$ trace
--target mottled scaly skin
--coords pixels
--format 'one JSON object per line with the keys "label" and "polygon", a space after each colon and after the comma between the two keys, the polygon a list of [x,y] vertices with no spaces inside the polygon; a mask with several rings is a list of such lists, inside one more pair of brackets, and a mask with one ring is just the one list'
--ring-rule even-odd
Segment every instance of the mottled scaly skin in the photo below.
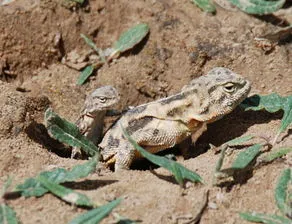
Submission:
{"label": "mottled scaly skin", "polygon": [[193,80],[187,85],[182,88],[181,92],[172,96],[138,106],[130,110],[126,113],[108,130],[100,144],[102,158],[108,165],[115,162],[115,170],[124,169],[128,169],[134,159],[140,156],[130,142],[123,135],[121,127],[123,127],[137,143],[151,153],[155,153],[170,148],[191,136],[194,142],[207,128],[207,124],[217,120],[229,113],[241,102],[245,99],[250,90],[250,83],[244,78],[228,69],[219,67],[213,69],[206,75]]}
{"label": "mottled scaly skin", "polygon": [[[117,91],[114,87],[110,86],[105,86],[95,89],[91,94],[87,96],[84,106],[76,123],[77,127],[78,127],[80,132],[90,140],[97,144],[100,142],[103,130],[104,120],[107,110],[111,109],[119,100],[119,95]],[[74,158],[75,154],[79,152],[79,148],[73,148],[71,157]]]}

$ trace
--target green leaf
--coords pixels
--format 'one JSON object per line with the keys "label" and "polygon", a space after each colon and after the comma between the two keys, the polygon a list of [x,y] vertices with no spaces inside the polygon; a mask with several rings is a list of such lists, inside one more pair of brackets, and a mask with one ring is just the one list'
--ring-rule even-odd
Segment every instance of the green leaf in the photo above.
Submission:
{"label": "green leaf", "polygon": [[248,221],[253,222],[269,224],[290,224],[291,222],[287,218],[275,215],[270,215],[259,213],[254,212],[250,213],[240,213],[240,217]]}
{"label": "green leaf", "polygon": [[45,113],[45,119],[48,132],[55,138],[60,141],[60,142],[65,143],[73,147],[77,147],[82,149],[86,154],[92,156],[99,155],[98,150],[94,143],[89,140],[84,136],[80,133],[78,127],[74,124],[60,117],[55,113],[53,112],[51,108],[48,108]]}
{"label": "green leaf", "polygon": [[196,4],[196,5],[204,11],[211,13],[215,13],[216,11],[216,9],[213,3],[209,0],[192,0],[192,3]]}
{"label": "green leaf", "polygon": [[41,184],[53,194],[65,201],[72,204],[82,206],[93,207],[93,203],[91,201],[87,196],[77,192],[75,192],[72,190],[56,183],[47,179],[44,176],[40,175],[37,179]]}
{"label": "green leaf", "polygon": [[56,184],[73,181],[77,179],[83,178],[87,176],[91,173],[95,171],[97,163],[96,157],[93,157],[92,159],[85,163],[81,165],[77,165],[72,168],[70,172],[62,168],[58,168],[53,170],[54,171],[46,171],[42,172],[35,178],[31,178],[27,179],[24,183],[19,185],[16,187],[16,191],[21,191],[22,196],[29,197],[34,196],[39,197],[48,192],[48,190],[42,186],[42,184],[37,179],[41,176]]}
{"label": "green leaf", "polygon": [[291,202],[292,201],[288,202],[289,188],[289,186],[292,186],[292,173],[290,168],[284,170],[283,171],[278,181],[275,191],[275,199],[278,207],[283,214],[289,217],[292,217],[292,211]]}
{"label": "green leaf", "polygon": [[66,175],[60,180],[63,182],[67,182],[74,181],[74,180],[86,177],[91,173],[95,172],[97,164],[97,157],[92,157],[90,160],[85,163],[80,165],[76,165],[73,167],[72,167],[71,171],[67,171]]}
{"label": "green leaf", "polygon": [[94,66],[90,65],[88,66],[81,72],[79,77],[77,81],[77,85],[83,85],[88,78],[94,71]]}
{"label": "green leaf", "polygon": [[243,136],[231,140],[223,144],[221,148],[221,151],[219,159],[216,164],[215,170],[215,174],[216,173],[220,172],[221,168],[222,167],[225,156],[225,151],[226,151],[228,147],[236,146],[241,144],[254,138],[253,136]]}
{"label": "green leaf", "polygon": [[240,106],[244,108],[246,111],[249,110],[257,111],[265,109],[267,111],[271,113],[274,113],[282,109],[283,102],[283,98],[277,94],[275,93],[271,93],[273,94],[263,96],[259,95],[254,95],[245,99],[241,104]]}
{"label": "green leaf", "polygon": [[250,97],[243,101],[244,102],[240,105],[246,110],[251,110],[256,111],[265,109],[267,111],[271,113],[274,113],[280,110],[284,110],[284,113],[279,131],[280,133],[284,131],[291,125],[292,121],[292,95],[286,97],[282,97],[275,93],[273,93],[265,96],[255,95],[251,97]]}
{"label": "green leaf", "polygon": [[285,131],[292,122],[292,96],[291,96],[284,98],[283,103],[283,107],[284,113],[281,124],[280,129],[279,131],[281,132]]}
{"label": "green leaf", "polygon": [[83,4],[85,0],[69,0],[75,2],[76,2],[82,5]]}
{"label": "green leaf", "polygon": [[105,63],[106,62],[103,51],[99,48],[97,47],[93,41],[83,34],[80,34],[81,37],[85,40],[86,44],[90,46],[91,48],[95,50],[101,59],[101,61]]}
{"label": "green leaf", "polygon": [[247,148],[247,149],[239,153],[237,157],[233,163],[231,167],[231,169],[243,169],[247,167],[255,158],[260,152],[260,150],[262,146],[261,144],[256,144],[252,146]]}
{"label": "green leaf", "polygon": [[14,210],[8,206],[4,204],[0,204],[0,223],[5,224],[17,224],[19,223],[16,217],[16,214]]}
{"label": "green leaf", "polygon": [[229,0],[230,2],[236,6],[241,10],[249,14],[263,15],[270,14],[276,11],[282,7],[284,5],[285,1],[285,0],[270,1],[268,0]]}
{"label": "green leaf", "polygon": [[114,217],[116,218],[115,223],[118,224],[136,224],[137,222],[122,216],[117,213],[113,213]]}
{"label": "green leaf", "polygon": [[225,155],[226,149],[227,151],[228,146],[227,144],[223,144],[223,148],[222,146],[220,156],[216,164],[215,169],[215,173],[221,172],[220,171],[221,169],[224,161]]}
{"label": "green leaf", "polygon": [[290,147],[284,147],[282,148],[276,149],[272,149],[274,150],[270,152],[262,155],[260,159],[261,162],[267,163],[272,162],[272,161],[285,155],[292,152],[292,148]]}
{"label": "green leaf", "polygon": [[153,163],[166,169],[170,171],[174,176],[177,182],[182,186],[184,181],[182,180],[187,179],[193,182],[199,182],[203,183],[202,179],[199,175],[192,171],[186,168],[180,164],[172,160],[152,154],[148,152],[138,145],[131,136],[130,136],[121,126],[123,133],[130,142],[142,155],[144,157]]}
{"label": "green leaf", "polygon": [[128,50],[132,48],[137,44],[147,35],[149,31],[149,27],[147,24],[143,23],[141,23],[131,28],[125,32],[121,34],[121,35],[118,40],[114,43],[113,48],[114,48],[116,52],[123,52]]}
{"label": "green leaf", "polygon": [[261,148],[261,145],[254,145],[239,153],[236,159],[230,168],[228,168],[221,170],[225,156],[225,152],[229,146],[230,147],[240,145],[254,138],[254,136],[243,136],[231,140],[225,143],[221,146],[221,151],[220,156],[216,164],[213,180],[213,185],[218,185],[218,180],[224,179],[228,177],[233,176],[235,172],[239,169],[243,169],[249,165],[256,156],[260,153],[259,149]]}
{"label": "green leaf", "polygon": [[73,219],[69,224],[93,224],[98,223],[110,213],[121,201],[121,199],[119,198],[107,204],[91,210]]}
{"label": "green leaf", "polygon": [[269,224],[291,224],[291,220],[287,219],[287,218],[275,215],[270,215],[259,213],[251,212],[253,213],[240,213],[240,217],[248,221],[253,222]]}
{"label": "green leaf", "polygon": [[232,146],[236,146],[241,144],[254,138],[253,136],[247,135],[249,136],[244,136],[233,139],[223,144],[225,145]]}
{"label": "green leaf", "polygon": [[41,185],[37,180],[33,178],[28,178],[30,179],[26,179],[24,183],[19,185],[15,188],[15,191],[20,191],[22,196],[27,197],[33,197],[31,196],[39,197],[43,195],[49,191]]}
{"label": "green leaf", "polygon": [[87,45],[88,45],[98,53],[100,49],[98,48],[92,40],[83,34],[81,34],[79,35],[83,38]]}

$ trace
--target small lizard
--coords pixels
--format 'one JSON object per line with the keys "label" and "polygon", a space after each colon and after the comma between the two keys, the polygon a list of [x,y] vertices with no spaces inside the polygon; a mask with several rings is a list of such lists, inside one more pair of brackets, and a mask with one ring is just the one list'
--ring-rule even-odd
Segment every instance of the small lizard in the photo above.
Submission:
{"label": "small lizard", "polygon": [[[78,119],[75,123],[79,129],[80,132],[95,144],[97,144],[100,142],[103,131],[104,119],[108,110],[109,110],[118,102],[120,98],[118,92],[114,87],[110,86],[103,86],[95,90],[89,95],[87,97],[85,101],[84,106]],[[76,153],[80,152],[79,148],[73,148],[71,158],[73,158],[76,154]]]}
{"label": "small lizard", "polygon": [[129,169],[130,166],[134,159],[141,157],[141,156],[123,134],[122,126],[130,136],[141,146],[151,153],[155,153],[172,147],[191,136],[194,143],[207,128],[207,124],[217,120],[229,113],[241,102],[245,99],[251,89],[250,82],[239,75],[226,68],[219,67],[213,69],[206,75],[193,80],[187,85],[182,88],[181,92],[171,96],[152,102],[138,106],[130,110],[120,117],[117,121],[106,133],[103,139],[99,145],[103,161],[108,165],[115,163],[115,170],[124,169]]}

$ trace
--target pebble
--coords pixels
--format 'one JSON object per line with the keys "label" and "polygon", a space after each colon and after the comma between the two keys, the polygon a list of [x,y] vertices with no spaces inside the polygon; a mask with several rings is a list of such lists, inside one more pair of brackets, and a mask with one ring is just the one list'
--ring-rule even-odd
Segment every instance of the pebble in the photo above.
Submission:
{"label": "pebble", "polygon": [[209,202],[208,204],[208,208],[213,209],[218,209],[218,208],[217,204],[213,202]]}

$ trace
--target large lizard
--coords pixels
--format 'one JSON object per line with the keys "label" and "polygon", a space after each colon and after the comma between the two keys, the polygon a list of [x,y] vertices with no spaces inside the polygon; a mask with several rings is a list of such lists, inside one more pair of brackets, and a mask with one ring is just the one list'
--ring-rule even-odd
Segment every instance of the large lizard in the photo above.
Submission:
{"label": "large lizard", "polygon": [[106,133],[102,141],[99,145],[103,161],[108,165],[115,163],[115,170],[124,169],[128,169],[133,161],[141,156],[123,134],[122,128],[141,146],[151,153],[155,153],[170,148],[191,136],[194,143],[200,135],[207,129],[207,124],[217,120],[229,113],[241,102],[245,99],[249,92],[251,87],[249,82],[241,76],[225,68],[218,67],[213,69],[205,75],[193,80],[187,85],[182,88],[181,92],[171,96],[152,102],[135,107],[124,114]]}
{"label": "large lizard", "polygon": [[[84,106],[76,122],[77,127],[78,127],[80,132],[95,144],[97,144],[100,142],[103,131],[104,119],[108,110],[112,108],[120,99],[119,95],[117,91],[114,87],[110,86],[105,86],[98,88],[91,93],[87,96],[85,101]],[[75,157],[76,154],[80,151],[79,148],[73,148],[72,151],[71,158]]]}

